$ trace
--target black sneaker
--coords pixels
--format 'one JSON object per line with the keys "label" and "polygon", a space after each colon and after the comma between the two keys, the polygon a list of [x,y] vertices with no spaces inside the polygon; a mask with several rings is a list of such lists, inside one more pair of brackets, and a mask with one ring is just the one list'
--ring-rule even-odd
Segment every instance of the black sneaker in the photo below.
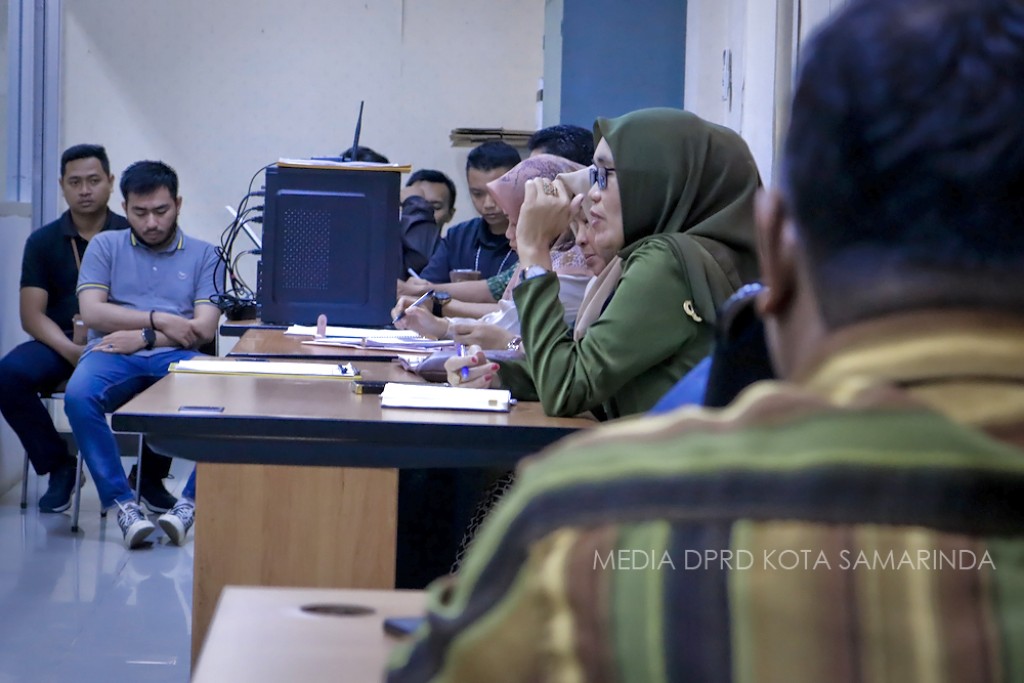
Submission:
{"label": "black sneaker", "polygon": [[143,480],[140,493],[141,497],[141,501],[151,512],[160,514],[168,512],[175,504],[178,500],[171,493],[170,494],[159,480],[155,482]]}
{"label": "black sneaker", "polygon": [[[65,511],[71,506],[77,467],[77,462],[73,462],[54,470],[49,475],[48,488],[38,503],[40,512],[47,513],[57,513]],[[85,477],[83,472],[82,484],[84,484]]]}

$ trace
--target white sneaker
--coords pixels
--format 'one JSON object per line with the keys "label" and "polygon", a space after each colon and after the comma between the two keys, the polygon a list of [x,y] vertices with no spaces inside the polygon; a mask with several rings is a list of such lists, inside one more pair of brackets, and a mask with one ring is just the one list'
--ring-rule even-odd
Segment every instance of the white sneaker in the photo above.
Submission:
{"label": "white sneaker", "polygon": [[195,507],[194,501],[182,496],[168,513],[161,515],[158,519],[158,524],[167,535],[173,544],[180,546],[184,543],[187,533],[194,523]]}
{"label": "white sneaker", "polygon": [[138,548],[155,529],[155,525],[146,518],[139,505],[133,501],[125,503],[117,502],[118,511],[117,521],[123,533],[125,546],[129,549]]}

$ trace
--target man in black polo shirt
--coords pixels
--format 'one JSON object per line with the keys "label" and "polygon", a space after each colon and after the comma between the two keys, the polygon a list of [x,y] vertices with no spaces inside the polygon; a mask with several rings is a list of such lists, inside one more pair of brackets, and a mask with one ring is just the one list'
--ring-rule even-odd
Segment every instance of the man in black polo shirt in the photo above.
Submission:
{"label": "man in black polo shirt", "polygon": [[[98,145],[81,144],[71,147],[62,154],[60,186],[69,208],[61,217],[32,233],[25,245],[20,286],[20,316],[23,328],[33,339],[18,346],[0,360],[0,411],[19,438],[37,474],[50,476],[47,490],[38,503],[42,512],[60,512],[69,508],[74,485],[76,460],[68,452],[38,394],[51,392],[70,377],[84,348],[73,341],[73,319],[78,313],[76,290],[79,267],[90,239],[101,231],[128,228],[126,219],[106,208],[114,182],[105,148]],[[144,468],[143,494],[154,510],[164,511],[174,504],[174,499],[159,482],[169,468],[170,459],[148,453]]]}

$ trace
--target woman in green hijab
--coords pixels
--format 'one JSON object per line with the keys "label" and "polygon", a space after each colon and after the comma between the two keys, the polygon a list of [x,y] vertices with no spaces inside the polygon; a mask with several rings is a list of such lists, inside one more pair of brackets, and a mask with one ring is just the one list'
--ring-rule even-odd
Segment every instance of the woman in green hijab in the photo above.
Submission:
{"label": "woman in green hijab", "polygon": [[[563,181],[531,180],[516,231],[524,277],[513,293],[521,320],[525,360],[493,365],[479,353],[449,361],[449,378],[454,386],[506,386],[521,400],[540,400],[549,416],[570,416],[593,409],[613,418],[646,411],[709,350],[717,307],[741,285],[757,278],[752,204],[760,179],[748,147],[734,131],[708,123],[691,113],[670,109],[646,109],[614,119],[597,119],[594,129],[597,144],[591,176],[588,236],[596,245],[619,253],[600,278],[611,297],[597,302],[600,315],[574,336],[563,321],[557,279],[551,271],[549,249],[556,226],[565,225],[571,196]],[[467,378],[461,377],[461,366],[471,367]]]}

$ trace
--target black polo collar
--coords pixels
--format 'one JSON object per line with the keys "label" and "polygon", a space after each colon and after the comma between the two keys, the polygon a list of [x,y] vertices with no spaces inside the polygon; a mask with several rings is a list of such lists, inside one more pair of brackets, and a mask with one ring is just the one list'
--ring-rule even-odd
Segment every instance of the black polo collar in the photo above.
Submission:
{"label": "black polo collar", "polygon": [[[70,210],[66,210],[62,215],[60,219],[61,230],[63,235],[67,237],[78,237],[78,232],[73,222]],[[106,220],[100,231],[105,231],[112,228],[112,219],[114,214],[107,208]]]}

